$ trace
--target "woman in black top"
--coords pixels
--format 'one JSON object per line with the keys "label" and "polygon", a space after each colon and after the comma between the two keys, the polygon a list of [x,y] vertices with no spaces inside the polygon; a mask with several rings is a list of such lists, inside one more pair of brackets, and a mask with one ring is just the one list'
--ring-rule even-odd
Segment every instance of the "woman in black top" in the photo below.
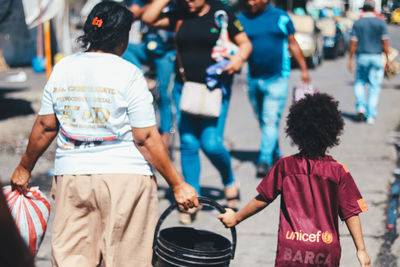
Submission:
{"label": "woman in black top", "polygon": [[[176,9],[168,13],[162,14],[163,8],[168,5],[171,0],[154,0],[148,7],[142,16],[143,21],[155,27],[165,28],[176,32],[176,38],[177,52],[180,57],[186,80],[206,84],[206,69],[215,62],[211,57],[211,52],[220,34],[220,27],[215,23],[214,13],[219,10],[225,10],[228,16],[228,32],[230,40],[238,45],[239,50],[234,56],[227,56],[231,62],[222,70],[230,75],[240,70],[243,64],[251,53],[252,46],[240,23],[232,12],[228,10],[217,0],[178,0]],[[232,80],[231,75],[225,85],[226,89],[223,99],[221,113],[218,118],[213,119],[195,116],[185,113],[181,113],[178,120],[180,135],[181,161],[183,176],[188,183],[195,187],[198,193],[200,193],[199,179],[200,175],[200,167],[199,148],[201,147],[203,151],[220,173],[224,187],[225,196],[227,200],[227,207],[238,208],[239,190],[232,171],[230,155],[223,144],[223,132],[229,104]],[[178,71],[174,91],[175,102],[178,108],[183,83]],[[180,214],[181,223],[190,223],[194,216],[187,214]]]}

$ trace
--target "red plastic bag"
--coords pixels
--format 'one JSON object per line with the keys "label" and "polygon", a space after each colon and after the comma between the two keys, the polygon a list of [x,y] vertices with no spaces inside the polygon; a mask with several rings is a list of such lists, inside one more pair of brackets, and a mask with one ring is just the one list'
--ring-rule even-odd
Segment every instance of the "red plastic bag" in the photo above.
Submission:
{"label": "red plastic bag", "polygon": [[46,196],[40,191],[38,187],[34,187],[28,188],[28,192],[25,196],[16,190],[12,191],[11,186],[4,186],[2,189],[11,213],[18,228],[22,236],[29,248],[32,254],[35,256],[43,239],[47,226],[48,219],[50,214],[50,204]]}

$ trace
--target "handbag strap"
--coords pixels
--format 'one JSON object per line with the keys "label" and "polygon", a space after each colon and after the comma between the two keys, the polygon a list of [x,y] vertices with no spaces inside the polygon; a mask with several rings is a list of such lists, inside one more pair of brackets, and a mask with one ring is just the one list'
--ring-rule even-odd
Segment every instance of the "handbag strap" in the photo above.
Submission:
{"label": "handbag strap", "polygon": [[180,54],[178,49],[177,40],[177,35],[180,28],[183,22],[183,20],[181,19],[179,19],[176,24],[174,37],[174,41],[176,53],[176,61],[178,65],[178,70],[180,74],[182,81],[185,82],[186,80],[186,78],[184,70],[183,65]]}

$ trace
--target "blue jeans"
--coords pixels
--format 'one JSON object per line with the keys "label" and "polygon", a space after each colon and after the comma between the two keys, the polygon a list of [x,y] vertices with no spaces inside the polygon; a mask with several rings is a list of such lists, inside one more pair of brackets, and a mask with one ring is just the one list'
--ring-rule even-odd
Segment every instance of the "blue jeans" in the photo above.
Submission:
{"label": "blue jeans", "polygon": [[[357,67],[355,79],[356,79],[354,86],[354,91],[356,99],[356,107],[357,111],[361,112],[366,113],[366,118],[375,118],[377,114],[377,108],[381,87],[382,82],[384,74],[384,69],[382,60],[382,56],[379,54],[358,54],[356,60],[356,65]],[[369,84],[368,100],[366,97],[366,92],[365,85]]]}
{"label": "blue jeans", "polygon": [[281,156],[278,139],[279,129],[279,121],[286,102],[286,99],[288,94],[289,78],[278,77],[274,77],[266,79],[260,78],[253,78],[248,75],[249,98],[257,118],[259,122],[262,133],[261,139],[260,152],[258,162],[264,162],[272,166],[274,156],[280,158]]}
{"label": "blue jeans", "polygon": [[121,57],[137,66],[138,68],[142,69],[142,64],[155,64],[159,93],[159,99],[158,108],[160,115],[160,123],[159,130],[163,133],[169,133],[172,126],[172,112],[171,108],[172,96],[172,91],[174,79],[175,50],[168,50],[163,56],[154,56],[146,52],[146,48],[143,42],[138,44],[128,44],[127,50],[125,52]]}
{"label": "blue jeans", "polygon": [[[181,162],[182,170],[185,181],[194,187],[200,195],[200,187],[199,183],[201,166],[200,162],[199,149],[201,148],[205,154],[218,171],[222,179],[224,186],[227,187],[234,183],[234,176],[231,164],[231,159],[230,154],[223,145],[223,138],[224,128],[228,111],[231,90],[229,85],[227,92],[223,99],[221,111],[221,115],[217,118],[207,118],[195,116],[179,112],[177,118],[180,137]],[[182,83],[176,80],[173,93],[175,102],[177,106],[178,111],[182,89]]]}

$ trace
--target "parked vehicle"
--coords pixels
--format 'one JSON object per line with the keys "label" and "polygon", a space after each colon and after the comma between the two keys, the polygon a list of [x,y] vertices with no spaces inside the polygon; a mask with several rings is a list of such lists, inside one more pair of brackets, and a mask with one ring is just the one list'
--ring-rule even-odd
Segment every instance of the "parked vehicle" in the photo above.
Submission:
{"label": "parked vehicle", "polygon": [[387,5],[383,7],[383,13],[388,23],[395,23],[400,24],[400,1],[396,0],[398,1],[388,1]]}
{"label": "parked vehicle", "polygon": [[290,17],[293,22],[296,32],[294,36],[296,40],[299,44],[307,63],[309,68],[314,68],[319,65],[322,61],[324,56],[323,47],[323,38],[321,32],[316,25],[315,20],[311,16],[307,15],[298,15],[290,14]]}
{"label": "parked vehicle", "polygon": [[333,18],[325,18],[317,21],[317,27],[320,29],[323,36],[324,44],[323,46],[325,58],[335,58],[339,56],[343,56],[345,54],[346,50],[345,38],[343,33],[340,28],[336,22]]}
{"label": "parked vehicle", "polygon": [[400,8],[398,8],[394,10],[391,14],[391,21],[389,22],[393,23],[396,23],[400,25]]}
{"label": "parked vehicle", "polygon": [[354,20],[346,16],[347,17],[338,17],[337,20],[337,25],[340,29],[343,34],[345,45],[345,51],[348,51],[350,43],[351,37],[351,33],[354,22]]}

